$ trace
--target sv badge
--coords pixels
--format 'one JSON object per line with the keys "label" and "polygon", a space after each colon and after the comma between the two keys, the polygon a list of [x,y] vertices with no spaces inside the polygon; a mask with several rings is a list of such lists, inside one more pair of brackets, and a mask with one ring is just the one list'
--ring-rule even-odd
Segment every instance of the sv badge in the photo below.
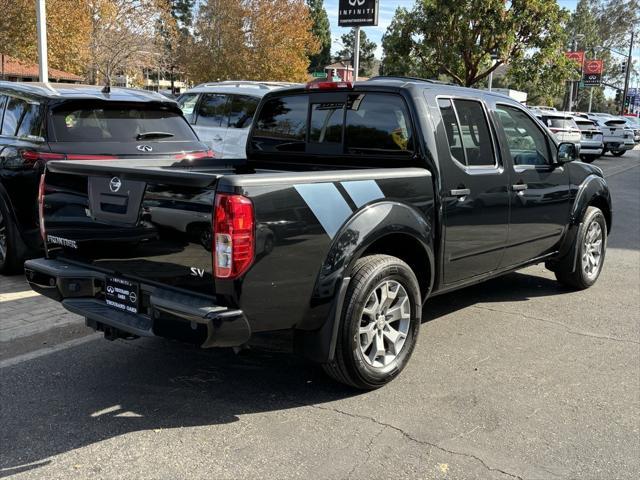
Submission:
{"label": "sv badge", "polygon": [[205,270],[200,268],[194,267],[190,267],[191,273],[192,276],[201,277],[203,277],[205,272]]}

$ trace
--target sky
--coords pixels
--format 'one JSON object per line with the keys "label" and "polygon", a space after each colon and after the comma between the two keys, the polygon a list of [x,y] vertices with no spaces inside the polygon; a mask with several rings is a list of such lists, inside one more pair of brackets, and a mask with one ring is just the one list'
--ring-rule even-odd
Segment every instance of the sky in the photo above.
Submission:
{"label": "sky", "polygon": [[[401,7],[411,9],[416,0],[379,0],[379,24],[375,27],[362,27],[366,32],[368,38],[377,43],[376,58],[381,58],[382,54],[381,39],[392,19],[396,8]],[[343,27],[338,27],[338,0],[324,0],[324,5],[330,21],[332,38],[332,54],[343,48],[340,41],[341,36],[349,31],[349,28]],[[574,11],[577,0],[557,0],[561,7]]]}

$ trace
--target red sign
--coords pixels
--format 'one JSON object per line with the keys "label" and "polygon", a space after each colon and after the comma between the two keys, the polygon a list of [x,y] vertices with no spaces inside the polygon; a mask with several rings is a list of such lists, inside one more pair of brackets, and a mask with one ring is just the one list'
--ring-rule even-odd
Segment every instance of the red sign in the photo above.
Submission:
{"label": "red sign", "polygon": [[575,51],[573,52],[566,52],[565,54],[568,59],[573,60],[581,65],[583,64],[584,60],[584,51]]}
{"label": "red sign", "polygon": [[603,60],[587,60],[584,64],[584,73],[590,75],[595,75],[602,74],[603,70]]}

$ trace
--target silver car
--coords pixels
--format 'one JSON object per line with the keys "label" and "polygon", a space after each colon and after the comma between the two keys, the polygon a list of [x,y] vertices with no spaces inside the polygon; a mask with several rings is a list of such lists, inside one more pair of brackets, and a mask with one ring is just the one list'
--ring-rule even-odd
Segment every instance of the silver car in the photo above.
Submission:
{"label": "silver car", "polygon": [[596,122],[583,117],[575,117],[575,121],[581,132],[580,149],[581,160],[589,164],[602,155],[604,150],[603,135],[601,130]]}

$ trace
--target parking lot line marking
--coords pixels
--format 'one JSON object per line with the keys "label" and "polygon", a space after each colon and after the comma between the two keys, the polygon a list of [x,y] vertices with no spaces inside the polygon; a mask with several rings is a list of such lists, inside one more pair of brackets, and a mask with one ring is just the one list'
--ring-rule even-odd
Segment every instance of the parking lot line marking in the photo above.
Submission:
{"label": "parking lot line marking", "polygon": [[0,369],[6,368],[12,366],[31,360],[53,353],[87,343],[99,339],[102,335],[98,333],[94,333],[89,335],[71,340],[49,347],[47,347],[0,361]]}
{"label": "parking lot line marking", "polygon": [[33,290],[28,290],[26,291],[15,292],[7,293],[0,293],[0,303],[5,302],[21,299],[34,297],[41,295]]}

